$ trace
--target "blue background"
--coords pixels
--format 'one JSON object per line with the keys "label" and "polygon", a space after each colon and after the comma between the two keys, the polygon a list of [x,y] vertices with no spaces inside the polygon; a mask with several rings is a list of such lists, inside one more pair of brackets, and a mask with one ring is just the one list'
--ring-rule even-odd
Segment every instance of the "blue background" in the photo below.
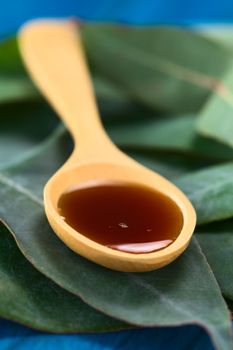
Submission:
{"label": "blue background", "polygon": [[5,35],[12,33],[24,22],[30,18],[48,16],[64,17],[65,16],[77,16],[84,19],[112,21],[142,24],[164,23],[181,24],[188,25],[198,23],[232,23],[233,19],[233,0],[144,0],[1,0],[0,21],[0,34]]}
{"label": "blue background", "polygon": [[[202,1],[196,0],[95,0],[87,0],[83,1],[75,0],[2,0],[0,15],[0,37],[5,37],[14,33],[22,23],[31,18],[44,17],[59,17],[74,16],[86,19],[100,21],[109,21],[140,24],[173,24],[190,25],[212,23],[216,24],[227,23],[233,23],[233,0],[206,0]],[[0,320],[0,350],[17,349],[17,350],[36,349],[48,350],[52,349],[63,350],[104,350],[115,349],[128,350],[143,349],[164,350],[168,349],[175,350],[212,350],[213,348],[207,336],[202,329],[195,326],[191,326],[175,328],[143,329],[104,334],[60,335],[52,335],[35,331],[12,322]]]}

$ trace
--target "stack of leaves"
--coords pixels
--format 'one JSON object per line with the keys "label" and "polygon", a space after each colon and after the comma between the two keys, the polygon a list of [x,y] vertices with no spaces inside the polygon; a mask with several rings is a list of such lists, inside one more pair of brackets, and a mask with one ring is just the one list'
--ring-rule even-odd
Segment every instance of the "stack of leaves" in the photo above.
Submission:
{"label": "stack of leaves", "polygon": [[146,273],[124,273],[113,271],[97,265],[72,252],[54,234],[45,217],[42,198],[43,187],[50,176],[61,166],[72,150],[72,140],[54,113],[32,85],[22,65],[15,39],[7,40],[0,45],[0,216],[0,316],[39,329],[54,332],[80,332],[117,330],[141,326],[178,326],[186,324],[197,324],[208,332],[216,349],[229,350],[232,345],[230,310],[233,304],[233,71],[233,51],[226,41],[209,39],[201,35],[175,28],[133,28],[85,24],[83,28],[83,41],[91,69],[101,115],[107,131],[115,143],[132,157],[175,182],[189,197],[197,211],[198,223],[195,235],[185,253],[170,265],[159,270]]}

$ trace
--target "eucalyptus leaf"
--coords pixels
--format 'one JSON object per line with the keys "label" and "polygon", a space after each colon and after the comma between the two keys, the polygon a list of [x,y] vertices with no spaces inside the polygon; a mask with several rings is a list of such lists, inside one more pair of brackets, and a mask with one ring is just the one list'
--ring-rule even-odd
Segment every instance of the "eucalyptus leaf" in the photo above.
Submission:
{"label": "eucalyptus leaf", "polygon": [[[203,141],[204,145],[209,145],[209,155],[206,157],[202,155],[201,146],[202,142],[199,144],[200,154],[195,154],[192,150],[193,139],[195,138],[193,131],[189,132],[188,126],[193,127],[194,117],[180,117],[172,119],[166,119],[163,121],[159,118],[146,117],[144,121],[142,117],[129,116],[129,118],[113,120],[112,106],[104,121],[110,136],[113,136],[113,140],[118,143],[120,147],[136,160],[154,170],[171,179],[178,176],[183,175],[188,172],[196,170],[212,164],[214,156],[224,159],[224,155],[230,158],[232,153],[227,147],[219,145],[214,142]],[[0,133],[0,169],[11,167],[11,176],[16,173],[16,182],[20,176],[20,180],[23,184],[27,176],[25,176],[24,159],[30,158],[37,154],[37,149],[42,141],[46,145],[51,143],[53,139],[51,133],[58,123],[58,119],[48,106],[40,102],[14,104],[0,107],[0,122],[2,126]],[[36,178],[33,184],[38,184],[38,190],[33,187],[33,191],[41,195],[42,188],[47,179],[43,171],[45,166],[52,166],[49,177],[68,157],[72,150],[73,146],[72,140],[64,128],[59,127],[54,132],[55,136],[63,134],[60,149],[53,153],[53,162],[46,158],[37,164],[35,160],[31,166],[38,168],[34,175]],[[182,139],[182,135],[183,131],[190,135],[185,139],[188,141],[180,141],[174,142],[170,134],[173,129],[176,139]],[[135,134],[131,133],[129,129],[129,120],[135,124]],[[126,139],[125,129],[129,131],[129,142],[124,142]],[[153,127],[156,138],[149,132]],[[31,129],[31,120],[33,120],[34,127]],[[156,125],[158,125],[159,133],[156,133]],[[148,129],[148,141],[145,135]],[[208,154],[208,148],[203,154]],[[45,140],[49,133],[48,140]],[[138,129],[141,129],[141,135]],[[138,140],[138,146],[135,144]],[[215,152],[213,155],[212,148]],[[26,184],[30,187],[30,183]],[[31,172],[30,168],[27,171]]]}
{"label": "eucalyptus leaf", "polygon": [[213,94],[201,112],[199,118],[198,117],[197,129],[201,134],[218,140],[228,145],[229,146],[233,147],[233,117],[232,119],[233,111],[233,63],[231,68],[223,78],[221,84],[218,89],[218,94]]}
{"label": "eucalyptus leaf", "polygon": [[213,40],[231,49],[233,48],[233,26],[231,25],[220,25],[216,24],[218,25],[213,25],[207,26],[209,25],[198,26],[196,29],[200,34],[206,38]]}
{"label": "eucalyptus leaf", "polygon": [[16,167],[6,170],[0,175],[0,191],[2,201],[0,205],[0,215],[11,229],[22,252],[37,269],[67,290],[79,296],[87,303],[93,307],[113,317],[138,326],[157,326],[176,325],[196,323],[208,330],[215,344],[222,349],[229,349],[231,340],[229,315],[217,284],[211,271],[195,240],[191,244],[188,250],[172,264],[163,269],[143,274],[115,272],[97,265],[75,254],[60,241],[52,231],[45,217],[42,201],[39,195],[42,191],[41,182],[38,187],[38,169],[49,177],[58,165],[58,161],[64,134],[53,135],[51,142],[41,146],[33,157],[21,164],[18,176]]}
{"label": "eucalyptus leaf", "polygon": [[[38,100],[39,94],[24,68],[20,55],[16,38],[9,38],[0,43],[0,104],[4,103],[20,102],[18,101]],[[98,101],[105,115],[110,109],[112,113],[115,108],[115,113],[119,113],[132,111],[137,112],[137,106],[132,101],[132,99],[129,94],[118,87],[112,82],[94,73],[93,79],[94,87],[98,96]]]}
{"label": "eucalyptus leaf", "polygon": [[113,102],[120,104],[118,105],[127,105],[130,103],[131,107],[134,108],[135,106],[135,101],[132,101],[131,98],[128,93],[119,88],[119,87],[107,79],[100,76],[94,74],[92,77],[92,81],[96,92],[98,94],[98,98],[103,99],[105,104],[106,103]]}
{"label": "eucalyptus leaf", "polygon": [[11,38],[3,41],[0,46],[0,102],[9,102],[35,98],[38,94],[35,88],[27,76],[18,51],[17,42],[15,38]]}
{"label": "eucalyptus leaf", "polygon": [[171,27],[132,27],[102,24],[85,24],[82,31],[84,43],[91,65],[98,74],[109,78],[145,104],[155,109],[172,113],[197,112],[206,100],[210,92],[215,89],[218,79],[222,77],[232,63],[231,51],[215,42],[204,38],[187,30]]}
{"label": "eucalyptus leaf", "polygon": [[201,159],[187,155],[181,154],[177,154],[171,151],[166,152],[163,149],[159,150],[149,150],[146,148],[139,148],[137,151],[128,147],[122,147],[123,150],[127,152],[128,155],[140,163],[154,171],[173,181],[176,178],[186,174],[193,171],[201,169],[209,165],[213,164],[213,162],[206,160]]}
{"label": "eucalyptus leaf", "polygon": [[36,96],[36,92],[34,88],[29,84],[28,79],[24,78],[25,77],[19,78],[1,77],[0,75],[0,103],[5,102],[3,103],[10,102],[13,100],[17,100],[18,101],[28,99]]}
{"label": "eucalyptus leaf", "polygon": [[222,221],[218,223],[210,224],[197,229],[197,237],[203,251],[206,256],[218,282],[225,297],[233,301],[233,270],[232,263],[233,241],[233,220],[228,220],[226,221]]}
{"label": "eucalyptus leaf", "polygon": [[71,153],[73,145],[70,137],[68,137],[65,128],[60,124],[54,131],[49,138],[40,144],[34,147],[30,155],[21,161],[3,169],[0,173],[0,177],[2,176],[12,182],[26,188],[37,198],[42,198],[43,188],[46,182],[67,159]]}
{"label": "eucalyptus leaf", "polygon": [[1,169],[20,160],[29,155],[34,147],[48,137],[58,123],[58,121],[54,113],[51,109],[43,103],[28,102],[30,103],[5,104],[4,106],[0,106],[0,169]]}
{"label": "eucalyptus leaf", "polygon": [[[60,241],[50,228],[44,213],[42,198],[43,187],[48,179],[68,157],[73,147],[72,140],[63,127],[58,125],[54,115],[42,102],[28,103],[29,99],[40,96],[33,88],[22,66],[15,40],[9,40],[0,47],[0,166],[0,217],[7,225],[17,244],[13,240],[6,228],[0,225],[0,247],[2,252],[0,260],[0,315],[40,329],[62,332],[79,331],[99,331],[129,327],[125,322],[138,326],[172,326],[197,323],[209,333],[216,347],[228,350],[232,344],[229,313],[213,274],[197,242],[194,238],[185,253],[173,263],[160,270],[142,274],[117,272],[106,269],[91,262],[74,253]],[[199,118],[199,132],[231,145],[230,134],[231,127],[230,110],[225,107],[231,100],[230,90],[232,62],[231,49],[187,31],[171,28],[135,28],[88,24],[83,27],[83,39],[91,65],[99,105],[106,127],[116,143],[136,159],[170,178],[210,165],[214,162],[232,160],[232,150],[226,146],[197,134],[195,130],[195,115],[204,104]],[[195,205],[200,223],[215,221],[233,216],[232,204],[232,163],[207,168],[181,177],[175,181],[188,195]],[[218,223],[215,232],[209,225],[198,229],[198,238],[228,302],[233,302],[232,283],[227,283],[227,277],[231,278],[230,264],[231,228],[225,225],[222,230]],[[172,118],[154,115],[139,104],[171,114]],[[228,246],[227,253],[218,251],[217,236],[221,235]],[[224,127],[211,115],[217,112],[223,116]],[[24,100],[25,104],[5,104],[16,100]],[[200,127],[207,120],[205,128]],[[23,257],[18,247],[27,259]]]}
{"label": "eucalyptus leaf", "polygon": [[[225,94],[229,96],[226,100],[222,96],[213,96],[210,101],[204,109],[200,116],[200,119],[198,125],[198,129],[201,133],[205,135],[219,140],[224,143],[228,145],[233,146],[232,139],[232,133],[233,127],[232,120],[233,96],[232,92],[233,84],[232,80],[233,78],[233,74],[232,67],[229,73],[225,74],[223,82],[225,87]],[[202,35],[211,38],[225,46],[229,48],[233,54],[233,41],[232,37],[233,31],[233,26],[212,26],[208,28],[199,29],[202,31]]]}
{"label": "eucalyptus leaf", "polygon": [[[27,74],[23,65],[21,57],[18,48],[17,39],[14,37],[6,39],[5,39],[1,42],[0,49],[0,59],[1,75],[8,76],[23,76],[27,77]],[[30,80],[28,77],[28,81]],[[33,86],[32,83],[31,86]]]}
{"label": "eucalyptus leaf", "polygon": [[101,117],[106,121],[104,122],[110,123],[115,120],[133,120],[139,116],[151,113],[151,111],[146,110],[137,101],[133,100],[131,96],[125,91],[107,79],[94,74],[93,79],[93,85],[96,93],[97,101]]}
{"label": "eucalyptus leaf", "polygon": [[107,126],[107,130],[113,141],[122,147],[129,147],[137,149],[150,150],[156,149],[171,150],[181,153],[185,153],[191,156],[196,156],[218,160],[233,159],[233,152],[231,148],[211,140],[202,137],[197,134],[195,129],[196,119],[196,115],[183,115],[170,118],[159,117],[151,118],[142,118],[135,121],[132,128],[132,121],[113,123]]}
{"label": "eucalyptus leaf", "polygon": [[84,303],[77,297],[67,292],[63,289],[59,287],[50,280],[36,270],[25,258],[20,252],[13,238],[5,227],[0,222],[0,316],[23,324],[41,330],[53,332],[97,332],[123,329],[129,327],[122,322],[115,320],[96,311]]}
{"label": "eucalyptus leaf", "polygon": [[221,220],[233,217],[233,208],[232,204],[233,192],[233,163],[231,162],[226,164],[213,166],[206,169],[200,170],[187,175],[185,175],[174,181],[187,195],[193,204],[197,212],[197,219],[199,224],[207,223],[212,221]]}

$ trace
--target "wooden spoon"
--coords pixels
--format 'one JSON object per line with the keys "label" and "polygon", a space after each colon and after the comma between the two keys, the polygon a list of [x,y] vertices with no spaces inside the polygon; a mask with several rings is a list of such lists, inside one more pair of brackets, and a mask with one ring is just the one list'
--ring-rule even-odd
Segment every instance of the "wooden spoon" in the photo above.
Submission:
{"label": "wooden spoon", "polygon": [[[168,264],[181,254],[187,246],[193,233],[196,221],[195,211],[186,196],[173,184],[158,174],[144,167],[120,151],[110,140],[104,130],[99,117],[92,85],[86,64],[80,40],[77,26],[73,21],[55,20],[37,20],[26,24],[19,33],[19,43],[22,55],[31,76],[34,81],[60,116],[72,134],[75,142],[75,147],[69,159],[55,174],[47,183],[44,190],[44,201],[46,214],[54,231],[72,250],[89,259],[103,266],[117,270],[136,272],[156,269]],[[177,239],[169,246],[161,250],[153,252],[140,254],[129,253],[112,249],[93,241],[71,227],[62,219],[58,212],[57,204],[60,197],[67,189],[73,185],[81,184],[92,180],[96,181],[109,180],[145,185],[170,197],[179,207],[183,215],[183,227]]]}

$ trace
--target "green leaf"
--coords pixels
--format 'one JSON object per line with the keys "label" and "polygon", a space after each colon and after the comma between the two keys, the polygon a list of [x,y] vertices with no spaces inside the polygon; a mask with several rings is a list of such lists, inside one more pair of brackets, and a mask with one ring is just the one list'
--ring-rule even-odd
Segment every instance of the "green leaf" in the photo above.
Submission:
{"label": "green leaf", "polygon": [[130,156],[140,163],[149,168],[159,173],[164,176],[173,181],[177,177],[184,175],[188,173],[202,168],[208,165],[212,164],[212,162],[187,155],[181,154],[177,154],[171,151],[166,152],[162,149],[149,150],[146,148],[140,148],[136,151],[133,149],[126,147],[122,147],[125,152]]}
{"label": "green leaf", "polygon": [[196,116],[194,115],[184,115],[171,118],[158,117],[142,118],[135,121],[132,128],[132,120],[127,122],[122,121],[117,123],[112,123],[106,128],[113,141],[122,147],[147,150],[164,150],[176,152],[183,154],[187,154],[190,156],[199,156],[199,158],[207,158],[219,160],[233,159],[233,153],[232,149],[216,142],[205,138],[198,135],[195,130]]}
{"label": "green leaf", "polygon": [[[114,121],[114,117],[112,112],[113,104],[105,116],[104,122],[107,128],[114,141],[118,143],[127,153],[138,161],[169,178],[173,178],[198,169],[213,163],[212,157],[220,158],[231,157],[232,151],[226,147],[219,145],[214,142],[202,140],[197,143],[193,130],[189,131],[189,126],[192,127],[194,122],[194,117],[180,117],[172,119],[147,118],[143,121],[142,117],[127,116],[126,120],[119,118]],[[21,182],[25,178],[24,167],[20,171],[24,159],[33,156],[40,144],[54,129],[57,124],[58,119],[48,106],[39,102],[33,102],[1,106],[0,111],[1,114],[0,121],[2,127],[0,130],[0,170],[7,167],[16,168],[17,176],[21,176]],[[70,153],[73,146],[71,138],[61,127],[54,131],[55,135],[64,133],[63,138],[63,144],[60,151],[60,161],[57,166],[66,160]],[[46,179],[41,170],[46,164],[42,161],[38,166],[34,164],[38,169],[36,173],[38,179],[34,182],[39,184],[39,195]],[[182,140],[183,131],[186,135],[186,141],[180,141],[174,142],[170,134],[173,130],[176,140]],[[129,127],[129,120],[135,124],[135,134],[131,132],[132,128]],[[129,131],[129,143],[126,142],[126,135],[125,130]],[[55,153],[53,162],[47,161],[52,166],[56,161],[57,156]],[[122,103],[121,105],[115,100],[115,106],[124,108]],[[153,129],[155,133],[155,139],[149,129]],[[57,169],[53,166],[50,175]],[[202,142],[206,151],[202,152]],[[48,143],[51,142],[52,137],[48,137]],[[31,128],[31,119],[35,127]],[[132,111],[128,104],[128,112]],[[201,152],[192,151],[196,148]],[[201,154],[201,153],[207,154],[207,158]],[[148,141],[146,136],[148,130]],[[160,131],[157,133],[157,126]],[[138,140],[138,146],[135,144]],[[109,101],[113,101],[110,97]]]}
{"label": "green leaf", "polygon": [[34,88],[29,84],[28,79],[24,78],[25,77],[20,78],[20,77],[16,78],[8,77],[0,77],[0,103],[4,102],[4,103],[13,101],[17,100],[17,101],[30,99],[35,96],[36,96],[36,92]]}
{"label": "green leaf", "polygon": [[94,87],[97,99],[100,115],[104,120],[108,124],[115,120],[132,120],[143,114],[148,113],[147,114],[152,112],[142,107],[137,101],[133,100],[131,96],[126,92],[121,89],[110,81],[105,78],[98,76],[94,73],[93,80]]}
{"label": "green leaf", "polygon": [[200,133],[204,135],[218,140],[228,145],[229,146],[233,147],[233,117],[232,119],[233,111],[233,64],[224,77],[218,88],[218,93],[212,95],[208,102],[202,110],[198,119],[197,125],[197,129]]}
{"label": "green leaf", "polygon": [[107,314],[116,318],[138,326],[155,326],[176,325],[196,323],[207,329],[216,345],[223,349],[228,349],[230,345],[230,322],[228,312],[214,278],[196,242],[192,242],[188,250],[177,260],[172,264],[163,269],[143,274],[115,272],[97,265],[77,255],[65,246],[52,231],[45,217],[42,203],[40,198],[37,194],[43,189],[38,184],[38,170],[48,176],[59,166],[59,157],[63,135],[54,136],[49,144],[43,146],[34,157],[21,164],[19,175],[16,168],[9,169],[0,176],[0,192],[1,196],[0,215],[13,231],[18,244],[23,253],[35,267],[62,287],[80,296],[85,302]]}
{"label": "green leaf", "polygon": [[35,88],[27,76],[20,57],[19,52],[17,45],[16,39],[12,38],[4,41],[0,46],[0,103],[5,102],[9,102],[35,98],[38,95]]}
{"label": "green leaf", "polygon": [[[0,283],[4,288],[0,289],[0,315],[42,329],[54,331],[79,331],[115,329],[128,326],[93,310],[80,300],[109,315],[135,325],[174,325],[197,323],[209,332],[216,346],[225,350],[231,347],[229,314],[213,275],[197,243],[194,239],[185,253],[172,264],[161,270],[143,274],[128,274],[111,271],[88,261],[69,250],[53,233],[45,217],[41,197],[45,182],[67,158],[72,149],[72,141],[61,126],[54,130],[56,123],[53,114],[38,103],[26,107],[25,111],[18,105],[0,107],[0,136],[5,138],[0,144],[0,162],[1,166],[0,183],[0,215],[8,224],[23,254],[43,275],[36,271],[19,252],[10,234],[0,227],[0,243],[3,253],[0,257]],[[228,72],[232,64],[230,50],[193,34],[179,29],[160,28],[134,29],[106,26],[84,25],[84,38],[95,77],[95,84],[102,116],[116,142],[138,160],[171,178],[192,170],[211,164],[216,160],[232,160],[232,149],[197,135],[194,129],[195,115],[185,115],[169,119],[158,117],[149,119],[151,113],[134,103],[135,99],[147,106],[172,113],[197,112],[213,91],[219,94],[220,81]],[[207,222],[233,215],[230,207],[232,193],[230,180],[232,165],[228,164],[197,172],[178,179],[177,183],[192,197],[198,210],[198,218]],[[0,55],[0,102],[23,100],[36,96],[20,62],[15,42],[5,43],[4,55]],[[219,252],[219,265],[213,263],[214,252],[207,255],[224,293],[229,298],[233,297],[230,283],[227,290],[226,278],[219,278],[221,261],[230,263],[230,248],[225,260]],[[204,242],[199,233],[203,249],[208,250],[208,241]],[[123,127],[122,118],[129,120]],[[211,247],[216,253],[217,243]],[[55,283],[42,275],[50,277]],[[73,296],[69,291],[81,297]]]}
{"label": "green leaf", "polygon": [[210,92],[214,90],[218,81],[225,73],[232,62],[231,51],[214,42],[191,32],[176,28],[150,27],[145,28],[96,24],[85,24],[83,28],[83,38],[88,57],[92,66],[97,74],[105,76],[120,86],[143,103],[155,109],[172,113],[193,112],[198,111],[205,101]]}
{"label": "green leaf", "polygon": [[[199,119],[198,124],[198,131],[202,134],[211,137],[220,141],[228,145],[233,146],[232,136],[233,126],[232,120],[233,100],[232,87],[233,89],[233,67],[231,66],[229,70],[225,74],[223,78],[222,85],[220,91],[217,95],[213,95],[207,105],[202,112]],[[232,35],[233,31],[232,27],[211,26],[210,28],[204,28],[201,34],[213,39],[226,46],[233,52],[233,44]]]}
{"label": "green leaf", "polygon": [[[39,98],[39,94],[33,83],[31,81],[25,69],[21,59],[16,38],[13,38],[2,41],[0,47],[0,104],[5,103],[9,103],[22,101],[35,100]],[[96,92],[98,96],[98,101],[104,114],[110,110],[113,111],[113,106],[116,110],[115,113],[120,112],[126,112],[130,110],[136,112],[138,107],[132,101],[132,99],[127,92],[123,91],[113,83],[107,79],[94,74],[93,81]]]}
{"label": "green leaf", "polygon": [[96,311],[84,303],[77,297],[67,292],[55,284],[36,270],[31,265],[20,252],[13,238],[5,227],[0,222],[0,316],[23,324],[41,330],[53,332],[97,332],[123,329],[129,327],[122,322],[115,320]]}
{"label": "green leaf", "polygon": [[17,40],[16,38],[11,38],[5,40],[1,42],[0,49],[0,60],[1,74],[5,75],[9,74],[12,76],[24,75],[27,76],[27,75],[24,68],[20,54],[18,49]]}
{"label": "green leaf", "polygon": [[197,31],[201,33],[200,34],[206,38],[212,39],[213,40],[221,44],[222,45],[226,46],[230,49],[232,49],[233,47],[233,40],[232,36],[233,32],[233,26],[231,25],[216,25],[210,24],[212,25],[204,25],[197,28]]}
{"label": "green leaf", "polygon": [[22,161],[2,170],[0,175],[8,179],[25,187],[35,196],[42,199],[43,188],[47,181],[55,172],[67,159],[72,149],[72,143],[70,137],[67,137],[67,133],[63,126],[58,126],[53,133],[50,138],[47,139],[42,143],[33,149],[32,153]]}
{"label": "green leaf", "polygon": [[206,225],[201,228],[198,228],[197,233],[198,233],[197,237],[203,251],[206,256],[218,282],[225,297],[233,301],[233,272],[232,263],[233,241],[233,220],[228,220],[217,223]]}
{"label": "green leaf", "polygon": [[[129,101],[131,98],[128,93],[124,91],[107,79],[102,77],[95,74],[92,76],[92,80],[96,94],[98,93],[98,98],[103,99],[105,103],[109,103],[109,101],[119,102],[117,103],[119,104],[127,104],[128,106]],[[131,107],[134,107],[134,103],[131,103]]]}
{"label": "green leaf", "polygon": [[[22,101],[35,100],[39,98],[39,94],[31,80],[26,72],[20,55],[16,38],[13,38],[2,41],[0,47],[0,103],[9,103]],[[106,110],[106,100],[111,107],[114,101],[116,107],[117,104],[119,110],[125,110],[132,108],[133,104],[134,103],[130,102],[131,98],[127,92],[123,91],[113,83],[107,79],[94,74],[93,81],[96,92],[98,95],[98,100],[102,104]],[[109,106],[107,111],[112,110]],[[137,111],[135,107],[133,111]],[[119,108],[119,104],[121,108]]]}
{"label": "green leaf", "polygon": [[174,181],[187,195],[195,207],[197,214],[197,219],[199,224],[207,223],[213,221],[225,219],[233,217],[233,208],[232,204],[233,192],[233,162],[215,166],[186,175]]}
{"label": "green leaf", "polygon": [[30,102],[30,103],[7,104],[0,107],[0,169],[10,165],[29,155],[32,151],[32,148],[48,137],[58,123],[58,121],[54,113],[45,104],[41,103]]}

